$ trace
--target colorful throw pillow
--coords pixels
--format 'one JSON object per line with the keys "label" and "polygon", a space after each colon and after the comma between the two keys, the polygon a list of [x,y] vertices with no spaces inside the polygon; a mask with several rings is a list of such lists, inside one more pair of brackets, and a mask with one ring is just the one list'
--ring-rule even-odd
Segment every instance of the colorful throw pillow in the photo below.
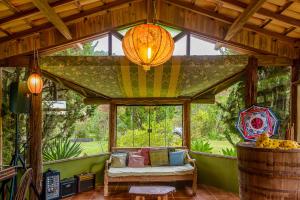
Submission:
{"label": "colorful throw pillow", "polygon": [[149,154],[150,154],[151,167],[152,166],[165,166],[169,165],[168,150],[169,149],[151,149]]}
{"label": "colorful throw pillow", "polygon": [[139,167],[144,167],[144,158],[143,156],[135,155],[131,155],[129,156],[128,167],[136,168]]}
{"label": "colorful throw pillow", "polygon": [[180,166],[184,165],[185,161],[184,163],[185,159],[185,151],[182,150],[182,151],[169,152],[170,167],[171,166]]}
{"label": "colorful throw pillow", "polygon": [[150,148],[141,148],[139,151],[142,157],[143,155],[144,159],[144,165],[150,165],[150,159],[149,154]]}
{"label": "colorful throw pillow", "polygon": [[126,167],[127,159],[127,154],[125,153],[114,153],[113,155],[112,153],[111,160],[111,167],[116,168],[121,168]]}

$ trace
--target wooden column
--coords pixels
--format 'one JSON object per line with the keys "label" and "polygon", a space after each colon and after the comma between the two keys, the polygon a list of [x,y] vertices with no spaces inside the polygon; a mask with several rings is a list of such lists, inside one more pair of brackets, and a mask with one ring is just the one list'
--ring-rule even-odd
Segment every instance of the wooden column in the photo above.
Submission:
{"label": "wooden column", "polygon": [[0,169],[2,169],[3,165],[3,132],[2,128],[3,130],[2,123],[2,114],[1,116],[2,110],[2,103],[3,95],[2,88],[3,90],[2,79],[2,68],[0,68]]}
{"label": "wooden column", "polygon": [[[32,93],[31,97],[31,101],[29,119],[29,160],[30,166],[33,170],[33,184],[36,188],[39,193],[41,192],[42,188],[42,174],[43,170],[42,161],[42,94],[34,95]],[[30,192],[30,198],[31,200],[36,199],[38,199],[33,189],[31,187]],[[31,64],[32,68],[34,64],[33,60],[32,59]]]}
{"label": "wooden column", "polygon": [[190,123],[191,123],[191,103],[190,101],[186,101],[183,105],[183,146],[186,146],[189,150],[191,146]]}
{"label": "wooden column", "polygon": [[298,122],[298,115],[299,106],[297,105],[298,103],[298,95],[299,95],[298,90],[299,84],[298,86],[299,78],[300,60],[298,59],[299,60],[294,60],[291,69],[291,110],[290,108],[291,116],[291,126],[294,126],[294,136],[287,136],[286,140],[287,139],[292,139],[298,141],[298,134],[297,136],[299,126],[297,122]]}
{"label": "wooden column", "polygon": [[112,147],[115,147],[116,145],[116,122],[117,108],[116,104],[112,103],[110,103],[109,120],[109,149],[110,153],[112,151]]}
{"label": "wooden column", "polygon": [[245,87],[245,106],[246,108],[254,104],[256,104],[257,92],[257,87],[258,75],[257,71],[258,69],[258,65],[257,58],[250,56],[252,57],[249,57],[247,66],[246,67]]}

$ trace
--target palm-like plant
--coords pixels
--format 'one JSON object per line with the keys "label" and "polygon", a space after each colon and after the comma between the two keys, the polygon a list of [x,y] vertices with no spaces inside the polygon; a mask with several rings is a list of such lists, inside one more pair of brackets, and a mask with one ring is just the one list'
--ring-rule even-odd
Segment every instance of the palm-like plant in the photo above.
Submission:
{"label": "palm-like plant", "polygon": [[222,149],[222,151],[223,155],[228,156],[236,157],[237,156],[237,152],[235,148],[224,148],[226,149]]}
{"label": "palm-like plant", "polygon": [[56,139],[45,147],[43,151],[43,160],[46,161],[51,161],[65,159],[74,157],[78,157],[81,154],[82,150],[80,143],[73,142],[68,138],[59,138],[57,139]]}
{"label": "palm-like plant", "polygon": [[201,140],[198,139],[198,140],[193,141],[192,144],[192,150],[201,152],[212,153],[212,149],[213,149],[210,144],[209,142]]}

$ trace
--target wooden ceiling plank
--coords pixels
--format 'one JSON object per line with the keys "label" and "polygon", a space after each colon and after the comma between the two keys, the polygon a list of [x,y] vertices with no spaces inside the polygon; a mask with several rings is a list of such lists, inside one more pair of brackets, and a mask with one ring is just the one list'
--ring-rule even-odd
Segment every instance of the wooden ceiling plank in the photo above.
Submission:
{"label": "wooden ceiling plank", "polygon": [[[139,0],[117,0],[119,1],[114,1],[110,3],[105,4],[105,5],[88,10],[81,13],[76,14],[63,18],[62,17],[62,21],[65,23],[68,23],[72,21],[77,20],[96,13],[99,12],[101,12],[123,4],[130,3],[137,1]],[[45,29],[53,27],[51,23],[47,23],[42,25],[33,27],[34,28],[30,29],[12,34],[10,36],[6,37],[0,38],[0,43],[3,42],[21,37],[27,36]],[[0,27],[1,25],[1,19],[0,21]],[[61,0],[63,1],[65,0]],[[71,0],[67,0],[69,1]]]}
{"label": "wooden ceiling plank", "polygon": [[47,1],[48,0],[33,0],[34,5],[42,12],[45,16],[55,27],[66,39],[71,40],[72,38],[72,36],[67,26],[57,14],[52,7],[51,8]]}
{"label": "wooden ceiling plank", "polygon": [[[280,14],[282,13],[277,13],[264,8],[260,8],[257,12],[259,14],[265,16],[274,20],[282,21],[283,22],[293,26],[300,27],[300,20],[298,19],[293,18],[288,16],[282,15]],[[222,2],[228,3],[228,4],[240,7],[240,8],[245,9],[248,7],[248,4],[240,1],[234,0],[222,0]]]}
{"label": "wooden ceiling plank", "polygon": [[278,11],[275,13],[280,14],[282,13],[291,6],[294,2],[295,1],[289,0],[283,5],[284,6],[279,7]]}
{"label": "wooden ceiling plank", "polygon": [[[40,13],[40,10],[38,8],[34,7],[34,8],[26,10],[27,11],[21,11],[16,13],[16,14],[0,19],[0,26],[8,22],[9,22],[22,19]],[[56,2],[49,3],[50,7],[55,8],[59,6],[61,6],[70,3],[72,3],[76,0],[60,0],[58,1],[54,1]]]}
{"label": "wooden ceiling plank", "polygon": [[233,23],[228,30],[224,39],[228,41],[236,35],[244,26],[248,21],[250,17],[252,17],[254,13],[256,13],[261,7],[266,0],[260,0],[256,1],[252,1],[249,5],[244,11],[244,12],[240,14],[240,15]]}
{"label": "wooden ceiling plank", "polygon": [[[213,12],[202,8],[198,6],[195,6],[190,3],[177,0],[163,0],[168,3],[191,11],[200,14],[228,24],[232,24],[234,21],[234,19],[225,15],[218,13]],[[293,43],[297,40],[296,39],[289,37],[285,36],[280,33],[275,32],[264,29],[259,27],[259,26],[251,24],[245,24],[244,27],[246,29],[269,36],[271,36],[286,42]],[[240,2],[239,1],[238,6]]]}
{"label": "wooden ceiling plank", "polygon": [[10,10],[14,13],[19,12],[19,9],[18,9],[12,4],[10,0],[1,0],[2,3]]}
{"label": "wooden ceiling plank", "polygon": [[[14,6],[10,0],[2,0],[1,2],[6,6],[14,13],[20,13],[20,10],[15,6]],[[25,23],[31,27],[33,26],[32,23],[27,20],[24,19]]]}

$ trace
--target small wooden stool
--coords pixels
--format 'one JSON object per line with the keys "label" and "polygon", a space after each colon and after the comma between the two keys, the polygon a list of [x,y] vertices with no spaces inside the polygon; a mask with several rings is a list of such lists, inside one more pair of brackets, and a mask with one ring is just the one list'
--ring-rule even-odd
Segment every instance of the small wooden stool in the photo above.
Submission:
{"label": "small wooden stool", "polygon": [[158,200],[168,200],[168,194],[171,194],[175,192],[176,191],[175,187],[167,186],[131,186],[129,192],[130,196],[134,198],[134,200],[145,200],[145,197],[149,196],[152,197],[157,197]]}

